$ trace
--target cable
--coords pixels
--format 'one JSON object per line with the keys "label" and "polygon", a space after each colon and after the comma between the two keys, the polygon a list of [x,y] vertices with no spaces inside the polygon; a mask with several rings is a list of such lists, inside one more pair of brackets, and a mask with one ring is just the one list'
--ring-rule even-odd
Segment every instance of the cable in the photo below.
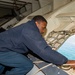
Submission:
{"label": "cable", "polygon": [[35,75],[40,71],[45,68],[51,65],[53,65],[51,64],[53,63],[49,64],[43,67],[36,71],[33,75]]}
{"label": "cable", "polygon": [[60,68],[64,70],[70,70],[72,67],[71,66],[75,65],[75,64],[63,64]]}
{"label": "cable", "polygon": [[63,66],[65,66],[69,65],[70,66],[75,65],[75,64],[63,64]]}
{"label": "cable", "polygon": [[36,63],[42,63],[44,61],[35,61],[32,63],[36,64],[34,63],[38,64]]}
{"label": "cable", "polygon": [[[53,63],[49,64],[43,67],[36,71],[33,75],[35,75],[40,71],[43,69],[52,65],[52,64]],[[67,66],[70,65],[68,66],[74,65],[75,65],[75,64],[64,64],[61,66]],[[39,63],[44,61],[36,61],[33,63]]]}

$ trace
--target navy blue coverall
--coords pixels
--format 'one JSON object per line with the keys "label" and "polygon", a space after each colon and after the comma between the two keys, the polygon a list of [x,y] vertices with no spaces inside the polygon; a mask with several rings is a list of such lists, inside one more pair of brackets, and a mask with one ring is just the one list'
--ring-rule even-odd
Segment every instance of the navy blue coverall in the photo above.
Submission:
{"label": "navy blue coverall", "polygon": [[0,72],[1,74],[4,68],[4,66],[8,66],[13,67],[11,70],[6,72],[6,75],[23,75],[30,71],[33,66],[32,61],[31,61],[26,57],[23,55],[22,54],[22,53],[26,53],[30,50],[34,53],[40,57],[44,60],[55,64],[57,65],[61,65],[67,62],[68,59],[56,51],[52,50],[51,47],[48,46],[48,45],[40,33],[39,30],[36,25],[34,21],[35,20],[30,20],[32,21],[29,21],[26,23],[20,25],[16,27],[10,29],[4,32],[0,33]]}

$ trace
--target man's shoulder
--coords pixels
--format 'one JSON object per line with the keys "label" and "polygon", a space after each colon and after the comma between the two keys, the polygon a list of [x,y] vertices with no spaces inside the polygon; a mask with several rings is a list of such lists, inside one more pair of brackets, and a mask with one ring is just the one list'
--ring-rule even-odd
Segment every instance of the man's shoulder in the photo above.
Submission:
{"label": "man's shoulder", "polygon": [[26,23],[26,24],[32,26],[30,25],[35,25],[35,24],[34,20],[31,20]]}
{"label": "man's shoulder", "polygon": [[35,30],[36,27],[35,22],[32,20],[29,21],[25,23],[23,23],[25,29],[29,29],[34,28]]}

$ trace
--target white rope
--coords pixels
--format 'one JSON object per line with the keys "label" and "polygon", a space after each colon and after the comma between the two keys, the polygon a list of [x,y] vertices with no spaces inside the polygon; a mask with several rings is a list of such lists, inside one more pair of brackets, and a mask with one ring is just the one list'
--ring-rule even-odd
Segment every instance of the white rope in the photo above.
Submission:
{"label": "white rope", "polygon": [[[33,75],[35,75],[40,71],[43,69],[52,65],[52,64],[53,63],[49,64],[43,67],[36,71]],[[68,66],[74,65],[75,65],[75,64],[63,64],[63,66],[67,66],[70,65]],[[35,63],[39,63],[44,61],[38,61],[40,62],[36,61]]]}
{"label": "white rope", "polygon": [[40,71],[45,68],[53,64],[49,64],[45,66],[36,71],[33,75],[35,75]]}
{"label": "white rope", "polygon": [[75,64],[64,64],[61,66],[70,66],[75,65]]}
{"label": "white rope", "polygon": [[[52,64],[53,63],[49,64],[45,66],[44,66],[35,72],[33,75],[35,75],[40,71],[43,69],[52,65]],[[61,66],[71,66],[75,65],[75,64],[64,64]],[[44,61],[36,61],[32,62],[37,64],[39,63],[42,63]]]}
{"label": "white rope", "polygon": [[64,64],[60,67],[64,70],[69,70],[73,67],[70,66],[75,66],[75,64]]}
{"label": "white rope", "polygon": [[37,64],[38,63],[42,63],[44,61],[36,61],[32,62]]}

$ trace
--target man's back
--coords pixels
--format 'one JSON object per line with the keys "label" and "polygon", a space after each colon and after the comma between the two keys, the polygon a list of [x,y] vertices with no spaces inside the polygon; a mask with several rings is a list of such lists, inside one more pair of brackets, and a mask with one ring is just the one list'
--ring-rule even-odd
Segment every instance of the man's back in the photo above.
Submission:
{"label": "man's back", "polygon": [[[0,51],[6,51],[11,50],[16,51],[22,53],[26,52],[24,51],[28,49],[25,47],[25,44],[23,48],[23,34],[25,33],[22,32],[24,28],[29,28],[30,22],[26,22],[28,23],[25,23],[16,27],[10,29],[4,32],[0,33]],[[28,31],[29,31],[29,30],[28,29]]]}

